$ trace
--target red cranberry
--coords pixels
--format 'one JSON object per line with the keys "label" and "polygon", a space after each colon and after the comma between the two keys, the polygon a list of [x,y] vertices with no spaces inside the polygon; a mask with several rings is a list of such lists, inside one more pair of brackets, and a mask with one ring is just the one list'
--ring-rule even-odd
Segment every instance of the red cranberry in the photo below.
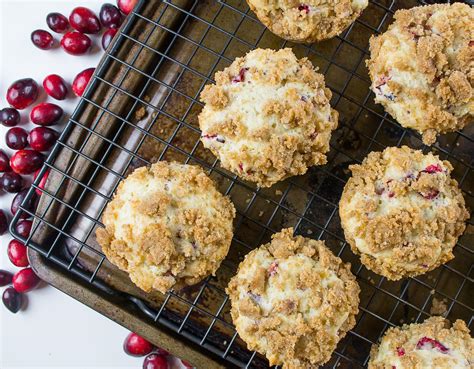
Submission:
{"label": "red cranberry", "polygon": [[135,356],[144,356],[150,353],[153,349],[153,345],[149,342],[140,336],[134,333],[130,333],[126,338],[123,346],[124,350],[128,355]]}
{"label": "red cranberry", "polygon": [[443,171],[442,167],[438,164],[431,164],[433,165],[429,165],[421,172],[425,172],[429,174],[433,174],[437,172],[441,172]]}
{"label": "red cranberry", "polygon": [[49,27],[52,31],[59,33],[63,33],[68,29],[69,25],[69,23],[67,19],[63,14],[55,12],[48,14],[46,20]]}
{"label": "red cranberry", "polygon": [[73,32],[69,32],[64,35],[61,40],[61,45],[64,50],[68,53],[72,55],[82,55],[88,52],[91,46],[91,39],[86,35],[79,32]]}
{"label": "red cranberry", "polygon": [[182,365],[189,369],[195,368],[191,365],[191,364],[184,360],[181,360]]}
{"label": "red cranberry", "polygon": [[13,276],[14,275],[9,272],[4,270],[0,270],[0,287],[3,287],[7,285],[11,284]]}
{"label": "red cranberry", "polygon": [[117,0],[117,5],[120,10],[125,14],[128,15],[134,8],[138,1],[139,0]]}
{"label": "red cranberry", "polygon": [[32,150],[19,150],[11,157],[10,161],[10,165],[14,172],[22,175],[31,174],[40,168],[44,162],[44,158],[42,154],[36,151]]}
{"label": "red cranberry", "polygon": [[246,81],[245,80],[245,75],[249,68],[243,68],[239,70],[239,75],[235,76],[232,80],[232,83],[237,83]]}
{"label": "red cranberry", "polygon": [[20,123],[20,114],[16,109],[12,108],[5,108],[1,110],[0,111],[0,123],[5,126],[10,127],[16,126],[16,125]]}
{"label": "red cranberry", "polygon": [[47,31],[43,30],[34,30],[31,35],[31,39],[34,45],[40,49],[44,50],[48,50],[52,48],[54,43],[54,39],[52,35]]}
{"label": "red cranberry", "polygon": [[435,198],[439,195],[439,191],[435,189],[432,189],[425,193],[419,193],[426,199],[431,200]]}
{"label": "red cranberry", "polygon": [[23,149],[27,146],[28,142],[27,137],[28,139],[28,134],[25,129],[18,127],[13,127],[8,130],[5,137],[6,145],[10,148],[14,150],[19,150]]}
{"label": "red cranberry", "polygon": [[11,170],[11,168],[9,164],[9,160],[10,160],[7,154],[1,149],[0,150],[0,172],[7,172]]}
{"label": "red cranberry", "polygon": [[2,209],[1,211],[0,209],[0,235],[2,235],[6,233],[8,229],[8,221],[6,216]]}
{"label": "red cranberry", "polygon": [[63,100],[66,98],[68,90],[65,82],[63,78],[55,74],[51,74],[44,79],[43,84],[44,89],[47,94],[55,99],[59,100]]}
{"label": "red cranberry", "polygon": [[16,233],[20,236],[24,238],[28,238],[31,231],[32,225],[32,221],[30,220],[21,220],[16,224],[15,229]]}
{"label": "red cranberry", "polygon": [[13,287],[9,287],[3,292],[2,299],[3,303],[7,309],[13,313],[17,313],[21,308],[23,301],[22,294],[16,291]]}
{"label": "red cranberry", "polygon": [[24,109],[30,105],[35,102],[38,96],[38,85],[32,78],[26,78],[15,81],[8,89],[7,94],[7,100],[10,105],[16,109],[20,110]]}
{"label": "red cranberry", "polygon": [[8,253],[9,258],[13,265],[17,266],[18,267],[25,267],[29,266],[29,263],[27,255],[27,247],[22,243],[16,240],[12,240],[9,242],[7,254]]}
{"label": "red cranberry", "polygon": [[165,356],[155,353],[150,353],[144,360],[143,365],[143,369],[167,369],[169,368],[168,363]]}
{"label": "red cranberry", "polygon": [[77,75],[74,80],[72,86],[72,88],[77,97],[81,97],[83,94],[95,70],[95,68],[89,68],[85,70],[84,70]]}
{"label": "red cranberry", "polygon": [[309,5],[305,4],[302,4],[298,6],[298,10],[300,11],[304,11],[307,15],[310,11],[310,9]]}
{"label": "red cranberry", "polygon": [[94,34],[98,33],[101,29],[101,25],[99,20],[93,11],[88,8],[84,7],[75,7],[69,17],[69,21],[72,27],[81,33]]}
{"label": "red cranberry", "polygon": [[29,292],[35,288],[36,288],[40,281],[40,280],[31,268],[26,268],[17,272],[13,277],[13,286],[16,291],[20,293],[24,293]]}
{"label": "red cranberry", "polygon": [[22,177],[18,174],[14,172],[8,172],[3,174],[0,178],[0,186],[2,187],[4,191],[11,193],[17,193],[22,189],[23,185],[23,181]]}
{"label": "red cranberry", "polygon": [[422,337],[418,342],[416,346],[416,349],[420,350],[431,349],[436,349],[442,353],[446,354],[449,350],[448,348],[438,341],[434,339],[427,337]]}
{"label": "red cranberry", "polygon": [[57,131],[47,127],[37,127],[30,131],[29,137],[29,141],[31,148],[37,151],[48,151],[54,144],[57,140],[59,136]]}
{"label": "red cranberry", "polygon": [[102,38],[102,47],[105,51],[107,49],[114,37],[118,31],[117,29],[111,28],[104,32]]}
{"label": "red cranberry", "polygon": [[[42,195],[42,191],[40,190],[44,189],[45,185],[49,175],[50,170],[48,169],[47,169],[41,178],[40,182],[38,184],[38,188],[35,189],[35,192],[40,196]],[[34,177],[34,179],[35,181],[40,172],[40,170],[39,170],[35,172]]]}
{"label": "red cranberry", "polygon": [[[29,218],[31,215],[27,212],[34,213],[36,209],[38,201],[38,195],[34,192],[27,202],[23,204],[22,208],[26,211],[21,212],[20,218],[22,219]],[[11,204],[11,211],[14,216],[19,210],[22,204],[28,193],[28,189],[24,189],[17,194],[16,194]]]}
{"label": "red cranberry", "polygon": [[398,357],[399,356],[400,357],[405,355],[405,349],[401,347],[397,347],[396,349]]}
{"label": "red cranberry", "polygon": [[30,114],[30,118],[33,123],[38,125],[47,126],[53,125],[59,121],[63,114],[62,108],[55,104],[49,103],[40,103],[33,108]]}
{"label": "red cranberry", "polygon": [[107,3],[102,5],[99,16],[101,22],[104,27],[116,29],[119,28],[122,22],[122,15],[117,7],[109,3]]}

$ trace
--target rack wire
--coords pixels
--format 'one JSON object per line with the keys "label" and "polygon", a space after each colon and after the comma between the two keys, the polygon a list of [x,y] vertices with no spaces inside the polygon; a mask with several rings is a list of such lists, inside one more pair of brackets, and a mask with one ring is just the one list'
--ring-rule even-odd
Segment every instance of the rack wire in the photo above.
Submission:
{"label": "rack wire", "polygon": [[[223,0],[187,1],[154,1],[154,17],[144,10],[149,4],[143,0],[128,18],[98,67],[90,84],[11,225],[13,235],[49,259],[96,288],[134,303],[152,322],[175,332],[186,342],[192,342],[229,365],[252,368],[268,367],[266,360],[254,352],[249,352],[232,325],[225,285],[246,253],[267,240],[284,226],[294,226],[295,233],[325,241],[335,254],[350,262],[361,287],[361,304],[356,326],[339,345],[327,367],[353,368],[366,366],[371,345],[379,339],[387,327],[425,319],[441,305],[445,304],[444,315],[451,319],[463,318],[472,328],[472,302],[473,262],[472,221],[456,247],[453,261],[425,275],[392,283],[364,268],[345,242],[338,217],[338,202],[348,175],[348,165],[360,161],[371,151],[404,144],[428,151],[416,133],[402,128],[374,102],[365,65],[369,37],[386,29],[397,9],[420,5],[417,1],[373,0],[366,11],[340,36],[322,43],[310,45],[292,44],[271,34],[255,17],[243,0]],[[331,104],[340,114],[340,127],[334,132],[327,166],[311,168],[305,176],[291,178],[269,189],[257,188],[220,167],[219,162],[202,147],[196,117],[202,106],[197,97],[205,84],[210,83],[215,72],[230,64],[234,58],[258,47],[292,48],[299,57],[307,56],[320,70],[333,93]],[[134,168],[165,159],[201,165],[216,181],[222,192],[231,197],[238,211],[231,251],[217,275],[186,291],[171,291],[165,296],[149,296],[126,290],[114,279],[123,277],[109,266],[94,238],[95,229],[102,226],[100,216],[120,181]],[[467,203],[472,207],[474,174],[472,166],[474,147],[472,127],[461,132],[445,135],[430,149],[454,165],[453,174],[461,186]],[[25,238],[18,231],[18,223],[29,216],[35,220],[31,233]],[[35,212],[25,205],[35,197],[35,191],[42,191],[41,205]],[[46,174],[55,178],[55,186],[40,188],[39,183]],[[138,62],[145,57],[153,57],[153,64],[145,68]],[[156,48],[151,41],[158,32],[164,41]],[[104,119],[113,119],[112,130],[103,130]],[[96,91],[102,88],[110,92],[99,101]],[[126,110],[116,102],[119,98],[127,100]],[[109,77],[114,66],[123,72]],[[137,25],[148,31],[140,33],[132,31]],[[96,112],[93,119],[84,114],[89,110]],[[68,196],[67,188],[74,188],[74,196]],[[84,165],[87,175],[77,170]],[[81,139],[74,141],[71,137],[75,134]]]}

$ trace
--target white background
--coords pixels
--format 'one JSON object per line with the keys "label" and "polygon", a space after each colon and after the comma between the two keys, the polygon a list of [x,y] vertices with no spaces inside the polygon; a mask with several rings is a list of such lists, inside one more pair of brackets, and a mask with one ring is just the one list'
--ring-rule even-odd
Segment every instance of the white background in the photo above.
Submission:
{"label": "white background", "polygon": [[[129,332],[125,329],[50,286],[44,286],[28,294],[28,303],[26,309],[16,314],[12,314],[0,303],[0,369],[23,368],[113,368],[142,368],[142,359],[129,357],[122,350],[123,340]],[[54,1],[30,0],[0,0],[0,109],[8,105],[5,98],[6,91],[11,82],[21,78],[33,78],[41,85],[44,77],[52,73],[59,74],[70,84],[78,72],[97,64],[102,54],[99,38],[93,38],[94,48],[88,56],[71,56],[59,49],[59,35],[52,32],[56,40],[56,49],[48,51],[39,50],[30,42],[30,33],[37,28],[48,30],[45,19],[49,12],[60,12],[67,16],[75,6],[86,5],[98,13],[101,5],[107,1],[87,0],[58,0]],[[11,236],[0,236],[0,268],[15,272],[16,268],[9,262],[7,255],[7,246]],[[67,115],[71,114],[77,101],[71,94],[66,101],[57,102],[65,111]],[[9,208],[13,196],[0,193],[0,207],[6,214],[10,214]],[[12,153],[5,145],[4,136],[7,128],[0,126],[0,147]],[[51,98],[46,99],[44,92],[37,101],[56,101]],[[29,109],[21,112],[23,121],[27,120]],[[24,122],[20,125],[28,130],[32,128],[31,124]]]}

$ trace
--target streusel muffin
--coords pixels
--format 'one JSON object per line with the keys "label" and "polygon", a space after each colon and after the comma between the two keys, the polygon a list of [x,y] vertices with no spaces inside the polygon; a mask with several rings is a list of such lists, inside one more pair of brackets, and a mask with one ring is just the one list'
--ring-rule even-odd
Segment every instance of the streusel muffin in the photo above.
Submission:
{"label": "streusel muffin", "polygon": [[379,345],[373,345],[371,352],[371,358],[367,368],[371,369],[472,369],[474,364],[474,339],[470,336],[470,332],[464,321],[458,320],[451,326],[449,321],[441,317],[430,317],[420,324],[413,324],[390,328],[383,337]]}
{"label": "streusel muffin", "polygon": [[245,57],[238,58],[227,68],[215,75],[216,84],[206,86],[201,94],[201,98],[205,105],[199,117],[199,122],[202,133],[201,139],[205,147],[210,149],[220,160],[223,167],[237,174],[244,179],[255,182],[264,187],[268,187],[275,183],[288,177],[305,173],[310,166],[325,164],[331,133],[337,126],[338,113],[330,107],[331,91],[325,87],[323,76],[317,72],[309,60],[296,58],[290,48],[277,51],[266,49],[258,49],[248,53]]}
{"label": "streusel muffin", "polygon": [[430,271],[453,258],[453,248],[465,228],[465,221],[469,218],[464,199],[456,181],[449,176],[453,168],[448,161],[442,161],[436,156],[430,153],[424,155],[420,150],[413,150],[405,146],[400,148],[390,147],[381,152],[371,152],[361,165],[351,165],[352,176],[345,186],[339,206],[340,216],[346,239],[355,253],[360,254],[362,263],[370,269],[392,280],[396,280],[409,276],[415,276]]}
{"label": "streusel muffin", "polygon": [[456,3],[415,7],[407,10],[399,10],[394,14],[395,21],[385,33],[370,40],[371,59],[367,63],[372,81],[371,87],[375,94],[375,100],[383,105],[388,112],[403,126],[420,131],[424,143],[430,145],[434,143],[438,134],[458,130],[474,120],[474,9],[466,4]]}
{"label": "streusel muffin", "polygon": [[248,254],[240,265],[236,276],[232,278],[227,289],[231,302],[231,315],[237,331],[250,350],[256,350],[267,357],[271,365],[283,363],[283,368],[306,368],[322,364],[328,361],[338,342],[355,324],[355,317],[358,312],[359,294],[360,289],[350,270],[350,265],[342,263],[341,259],[333,255],[323,242],[293,235],[293,229],[289,228],[273,235],[271,242],[261,246]]}
{"label": "streusel muffin", "polygon": [[263,24],[271,31],[280,37],[291,41],[309,43],[328,39],[336,36],[342,33],[361,13],[368,5],[368,0],[281,0],[246,0],[252,10]]}
{"label": "streusel muffin", "polygon": [[149,168],[143,167],[137,169],[121,182],[113,199],[107,206],[102,218],[105,228],[96,229],[97,239],[108,259],[121,269],[129,273],[131,279],[138,287],[147,292],[157,290],[163,293],[172,288],[178,288],[197,283],[207,276],[214,273],[228,252],[233,234],[232,226],[235,210],[229,199],[218,192],[212,181],[201,168],[195,166],[164,162],[158,162]]}

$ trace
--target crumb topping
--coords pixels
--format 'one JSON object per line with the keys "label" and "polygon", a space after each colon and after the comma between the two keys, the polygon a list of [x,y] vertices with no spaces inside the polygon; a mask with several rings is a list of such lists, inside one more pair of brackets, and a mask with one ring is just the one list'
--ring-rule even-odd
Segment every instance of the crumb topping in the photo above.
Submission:
{"label": "crumb topping", "polygon": [[283,363],[283,368],[307,368],[311,365],[321,365],[328,361],[339,340],[354,326],[359,304],[359,287],[350,270],[350,265],[342,263],[341,259],[333,255],[323,242],[293,235],[293,229],[289,228],[273,235],[270,243],[263,245],[249,253],[239,267],[237,275],[232,278],[227,289],[232,305],[231,313],[233,321],[240,336],[247,344],[249,348],[266,355],[271,365]]}
{"label": "crumb topping", "polygon": [[163,293],[170,289],[195,284],[210,274],[214,274],[228,252],[233,233],[232,226],[235,210],[229,199],[218,192],[212,181],[200,167],[175,163],[159,162],[149,167],[138,168],[121,183],[113,199],[108,205],[102,218],[105,228],[96,229],[97,239],[108,259],[121,269],[128,272],[132,281],[144,291],[149,292],[154,289]]}
{"label": "crumb topping", "polygon": [[384,369],[388,368],[403,369],[429,369],[433,368],[442,369],[471,369],[474,361],[474,339],[470,337],[470,333],[464,321],[458,319],[452,327],[449,321],[441,317],[430,317],[420,324],[414,324],[391,328],[384,335],[379,345],[373,345],[371,352],[371,357],[368,367],[370,369]]}
{"label": "crumb topping", "polygon": [[260,21],[274,33],[283,38],[292,41],[309,43],[328,39],[340,34],[355,20],[368,5],[368,0],[303,0],[299,1],[291,0],[247,0],[251,10],[255,12]]}
{"label": "crumb topping", "polygon": [[337,126],[338,113],[328,105],[332,94],[325,86],[323,76],[316,72],[311,62],[306,59],[297,59],[290,48],[276,51],[268,49],[258,49],[248,53],[245,57],[238,58],[227,68],[215,75],[216,84],[206,86],[201,94],[201,99],[206,104],[199,117],[199,122],[202,133],[201,140],[221,161],[222,166],[247,180],[255,182],[261,186],[267,187],[290,176],[304,174],[309,166],[325,164],[331,133]]}
{"label": "crumb topping", "polygon": [[421,152],[405,146],[401,148],[392,147],[380,152],[373,152],[359,165],[351,165],[352,176],[346,184],[339,207],[342,224],[346,238],[354,252],[361,255],[361,260],[368,268],[393,280],[425,273],[454,258],[452,250],[465,228],[465,222],[469,217],[462,194],[456,181],[449,176],[453,166],[447,161],[442,161],[436,156],[430,153],[425,155]]}
{"label": "crumb topping", "polygon": [[372,37],[370,41],[371,58],[367,63],[376,101],[382,104],[386,109],[402,126],[415,129],[422,134],[424,143],[430,145],[434,143],[438,134],[450,132],[461,129],[474,119],[474,94],[473,90],[474,76],[474,9],[466,4],[456,3],[451,5],[443,4],[416,7],[397,11],[394,16],[395,20],[386,32],[379,36]]}

